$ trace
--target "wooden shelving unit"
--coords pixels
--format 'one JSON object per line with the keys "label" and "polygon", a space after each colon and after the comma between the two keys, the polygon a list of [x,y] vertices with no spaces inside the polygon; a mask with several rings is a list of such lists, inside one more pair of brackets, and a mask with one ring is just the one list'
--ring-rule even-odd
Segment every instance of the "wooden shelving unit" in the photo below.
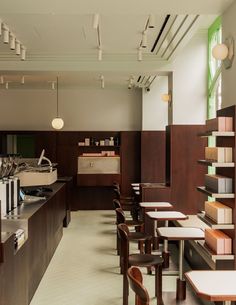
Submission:
{"label": "wooden shelving unit", "polygon": [[201,186],[197,187],[198,190],[208,196],[209,196],[213,198],[220,199],[235,198],[235,194],[233,193],[215,193],[209,190],[207,190],[205,186]]}
{"label": "wooden shelving unit", "polygon": [[215,137],[233,137],[235,136],[235,132],[231,131],[233,132],[230,131],[226,132],[212,131],[210,132],[208,132],[199,134],[199,136],[204,137],[214,136]]}
{"label": "wooden shelving unit", "polygon": [[197,216],[210,227],[213,229],[225,230],[230,229],[234,229],[234,224],[218,224],[211,219],[204,214],[206,213],[199,213]]}
{"label": "wooden shelving unit", "polygon": [[[232,238],[232,244],[233,246],[231,255],[217,255],[211,251],[204,242],[197,242],[203,252],[205,256],[209,257],[213,262],[222,261],[220,269],[236,269],[236,262],[235,258],[236,248],[236,234],[235,219],[236,221],[235,194],[233,193],[227,194],[220,194],[212,192],[204,186],[197,187],[196,189],[208,196],[214,198],[233,209],[233,224],[218,224],[206,216],[204,213],[198,214],[198,217],[211,228],[214,229],[222,230]],[[217,117],[233,117],[233,132],[223,132],[215,131],[209,132],[202,134],[198,134],[202,137],[216,136],[216,147],[233,147],[233,160],[236,160],[235,143],[236,139],[235,135],[236,125],[236,106],[232,106],[217,111]],[[235,181],[236,180],[235,163],[233,162],[227,163],[223,163],[213,162],[204,160],[200,160],[197,162],[203,165],[215,167],[216,174],[231,178],[233,179],[233,189],[235,193],[236,188]]]}
{"label": "wooden shelving unit", "polygon": [[198,163],[204,165],[214,167],[235,167],[235,163],[234,162],[226,163],[222,163],[206,160],[198,160]]}

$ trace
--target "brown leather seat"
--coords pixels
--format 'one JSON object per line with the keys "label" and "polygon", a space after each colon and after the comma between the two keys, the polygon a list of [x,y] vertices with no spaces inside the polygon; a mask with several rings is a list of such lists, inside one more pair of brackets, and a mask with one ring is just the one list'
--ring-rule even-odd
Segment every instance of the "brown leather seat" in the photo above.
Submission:
{"label": "brown leather seat", "polygon": [[136,267],[130,267],[127,272],[128,280],[129,281],[129,285],[134,292],[135,294],[135,305],[149,305],[150,299],[149,300],[149,295],[147,290],[143,285],[143,279],[141,271]]}
{"label": "brown leather seat", "polygon": [[120,238],[121,244],[121,261],[123,273],[123,305],[128,305],[128,288],[127,271],[130,266],[148,267],[151,271],[150,267],[155,266],[155,294],[157,298],[158,304],[163,304],[162,297],[162,269],[163,259],[160,255],[144,254],[129,254],[129,230],[127,224],[118,224],[118,233]]}

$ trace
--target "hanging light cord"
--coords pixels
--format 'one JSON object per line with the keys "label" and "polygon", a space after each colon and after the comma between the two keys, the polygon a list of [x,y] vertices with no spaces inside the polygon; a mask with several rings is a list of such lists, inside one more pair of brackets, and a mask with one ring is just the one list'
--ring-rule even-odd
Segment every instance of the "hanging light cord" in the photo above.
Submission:
{"label": "hanging light cord", "polygon": [[57,77],[57,118],[58,116],[58,75]]}

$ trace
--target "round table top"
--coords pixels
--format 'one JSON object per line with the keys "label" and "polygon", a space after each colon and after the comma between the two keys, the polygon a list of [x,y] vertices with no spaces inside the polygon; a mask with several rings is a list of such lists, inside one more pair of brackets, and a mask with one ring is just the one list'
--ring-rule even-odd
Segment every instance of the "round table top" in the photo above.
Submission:
{"label": "round table top", "polygon": [[141,183],[131,183],[132,188],[133,187],[138,186],[139,188],[140,184]]}
{"label": "round table top", "polygon": [[200,240],[205,239],[204,231],[199,228],[191,227],[161,227],[156,229],[159,236],[165,239],[170,240]]}
{"label": "round table top", "polygon": [[198,296],[205,300],[216,301],[236,301],[236,270],[204,270],[202,271],[192,271],[185,273],[186,278]]}
{"label": "round table top", "polygon": [[161,208],[159,207],[164,208],[170,208],[174,206],[168,202],[141,202],[139,203],[140,207],[147,208]]}
{"label": "round table top", "polygon": [[187,219],[188,217],[188,216],[180,212],[176,211],[160,211],[156,212],[152,211],[146,212],[146,214],[151,218],[157,220],[174,220]]}
{"label": "round table top", "polygon": [[141,189],[140,188],[139,186],[133,186],[133,188],[132,186],[133,190],[137,191]]}

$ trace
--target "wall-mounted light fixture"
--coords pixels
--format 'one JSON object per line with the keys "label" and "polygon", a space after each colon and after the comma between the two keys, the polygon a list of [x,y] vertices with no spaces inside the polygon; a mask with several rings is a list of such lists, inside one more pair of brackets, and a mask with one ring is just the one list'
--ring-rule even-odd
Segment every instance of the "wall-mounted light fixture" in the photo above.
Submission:
{"label": "wall-mounted light fixture", "polygon": [[218,44],[212,49],[212,54],[215,59],[220,60],[222,61],[226,69],[228,69],[232,66],[234,55],[234,41],[233,37],[228,37],[225,41],[224,43]]}
{"label": "wall-mounted light fixture", "polygon": [[169,93],[165,93],[167,94],[162,94],[161,96],[161,100],[165,102],[169,102],[170,103],[172,99],[171,94]]}
{"label": "wall-mounted light fixture", "polygon": [[60,118],[58,114],[59,113],[58,109],[59,111],[58,102],[59,104],[58,95],[58,76],[57,78],[56,84],[57,86],[57,105],[56,118],[53,119],[51,125],[52,123],[52,127],[57,130],[59,130],[63,128],[64,124],[64,122],[62,118]]}

